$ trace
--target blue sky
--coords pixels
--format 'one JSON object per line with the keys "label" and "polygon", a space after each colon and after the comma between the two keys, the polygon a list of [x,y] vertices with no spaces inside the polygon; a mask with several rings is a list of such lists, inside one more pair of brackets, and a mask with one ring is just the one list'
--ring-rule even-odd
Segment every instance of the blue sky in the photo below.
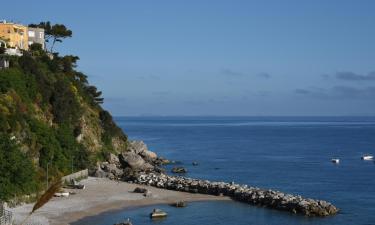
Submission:
{"label": "blue sky", "polygon": [[32,4],[28,1],[3,2],[1,7],[14,10],[2,10],[0,18],[28,24],[48,20],[54,23],[63,23],[73,30],[73,37],[56,47],[63,54],[75,54],[81,58],[78,69],[89,75],[89,80],[103,91],[105,99],[104,107],[116,115],[247,115],[252,116],[285,115],[333,115],[375,115],[375,1],[322,0],[246,1],[193,0],[185,1],[111,1],[40,1]]}

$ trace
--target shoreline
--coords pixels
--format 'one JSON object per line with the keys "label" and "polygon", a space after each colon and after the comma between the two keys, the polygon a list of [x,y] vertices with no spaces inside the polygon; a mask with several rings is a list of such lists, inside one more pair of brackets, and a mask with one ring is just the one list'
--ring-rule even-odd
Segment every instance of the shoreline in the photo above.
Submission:
{"label": "shoreline", "polygon": [[[77,193],[68,197],[55,197],[49,202],[33,214],[27,224],[47,225],[45,224],[55,225],[70,224],[78,221],[84,218],[98,215],[109,212],[132,209],[147,206],[162,204],[170,204],[179,201],[193,202],[198,201],[227,201],[232,200],[228,197],[224,197],[201,194],[195,194],[163,189],[144,185],[113,181],[106,178],[98,178],[90,177],[80,182],[87,187],[83,190],[72,190],[68,189],[68,191]],[[33,204],[27,204],[8,209],[13,212],[13,217],[15,222],[20,222],[26,217],[27,213],[31,211]],[[137,187],[143,187],[148,189],[152,193],[152,197],[145,197],[141,194],[132,192]]]}

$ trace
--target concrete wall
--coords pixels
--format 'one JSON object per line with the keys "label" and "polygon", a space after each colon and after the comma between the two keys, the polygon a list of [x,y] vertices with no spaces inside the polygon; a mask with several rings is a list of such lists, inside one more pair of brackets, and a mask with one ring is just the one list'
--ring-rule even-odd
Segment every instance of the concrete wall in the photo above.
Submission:
{"label": "concrete wall", "polygon": [[83,179],[88,177],[88,169],[86,169],[75,173],[62,177],[62,182],[70,182],[72,179],[75,180]]}

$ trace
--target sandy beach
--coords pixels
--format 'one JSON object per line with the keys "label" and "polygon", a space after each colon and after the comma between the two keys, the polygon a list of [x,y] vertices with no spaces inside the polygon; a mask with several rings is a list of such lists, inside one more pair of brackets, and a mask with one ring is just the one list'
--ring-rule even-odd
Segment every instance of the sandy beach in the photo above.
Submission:
{"label": "sandy beach", "polygon": [[[227,197],[223,197],[199,194],[194,194],[167,190],[159,189],[154,187],[144,186],[153,193],[151,197],[145,197],[141,194],[137,193],[133,193],[134,188],[143,186],[142,185],[132,184],[114,181],[103,178],[96,178],[91,177],[80,182],[87,187],[83,190],[68,190],[76,193],[67,197],[55,197],[38,211],[29,219],[27,224],[44,225],[56,225],[69,224],[82,218],[99,214],[107,211],[151,205],[156,204],[169,204],[180,200],[187,201],[227,200],[231,200]],[[33,206],[32,203],[9,209],[13,212],[14,220],[18,222],[22,221],[31,210]]]}

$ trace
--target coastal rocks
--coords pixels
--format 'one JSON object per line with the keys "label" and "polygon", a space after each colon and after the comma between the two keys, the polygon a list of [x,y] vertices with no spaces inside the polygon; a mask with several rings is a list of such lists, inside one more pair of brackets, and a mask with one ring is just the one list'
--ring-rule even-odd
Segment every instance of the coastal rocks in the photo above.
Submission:
{"label": "coastal rocks", "polygon": [[148,161],[152,161],[156,159],[157,158],[157,154],[153,152],[148,150],[147,145],[142,141],[129,141],[129,148],[128,146],[129,151],[133,152],[139,155],[140,155]]}
{"label": "coastal rocks", "polygon": [[108,177],[109,173],[106,172],[102,170],[101,166],[102,165],[98,164],[96,169],[95,170],[94,174],[93,174],[95,177],[104,178]]}
{"label": "coastal rocks", "polygon": [[117,155],[113,153],[106,154],[106,161],[98,164],[94,170],[90,170],[90,174],[100,178],[106,177],[110,179],[116,180],[131,181],[134,179],[142,172],[165,173],[165,169],[160,167],[160,166],[169,161],[165,159],[157,157],[155,153],[149,150],[145,144],[141,141],[130,141],[126,150]]}
{"label": "coastal rocks", "polygon": [[183,167],[176,167],[172,168],[171,172],[175,173],[184,174],[182,173],[187,173],[187,169],[186,169]]}
{"label": "coastal rocks", "polygon": [[119,155],[120,162],[124,168],[129,167],[133,169],[134,170],[146,170],[154,168],[148,163],[139,155],[133,152],[124,152]]}
{"label": "coastal rocks", "polygon": [[110,153],[109,153],[107,157],[107,162],[111,164],[116,164],[114,165],[120,166],[120,162],[118,156],[114,155],[116,154]]}
{"label": "coastal rocks", "polygon": [[164,174],[145,173],[139,175],[134,181],[134,183],[143,184],[153,186],[160,188],[185,192],[197,193],[228,196],[235,200],[254,205],[292,212],[292,213],[301,214],[312,217],[313,216],[318,216],[323,217],[336,214],[339,210],[329,202],[307,198],[297,195],[286,194],[278,191],[262,189],[254,187],[249,187],[246,185],[241,185],[233,183],[219,182],[212,182],[205,180],[201,180],[184,177],[169,176]]}
{"label": "coastal rocks", "polygon": [[184,201],[177,201],[179,202],[172,203],[171,206],[178,208],[182,208],[187,206],[187,203]]}

